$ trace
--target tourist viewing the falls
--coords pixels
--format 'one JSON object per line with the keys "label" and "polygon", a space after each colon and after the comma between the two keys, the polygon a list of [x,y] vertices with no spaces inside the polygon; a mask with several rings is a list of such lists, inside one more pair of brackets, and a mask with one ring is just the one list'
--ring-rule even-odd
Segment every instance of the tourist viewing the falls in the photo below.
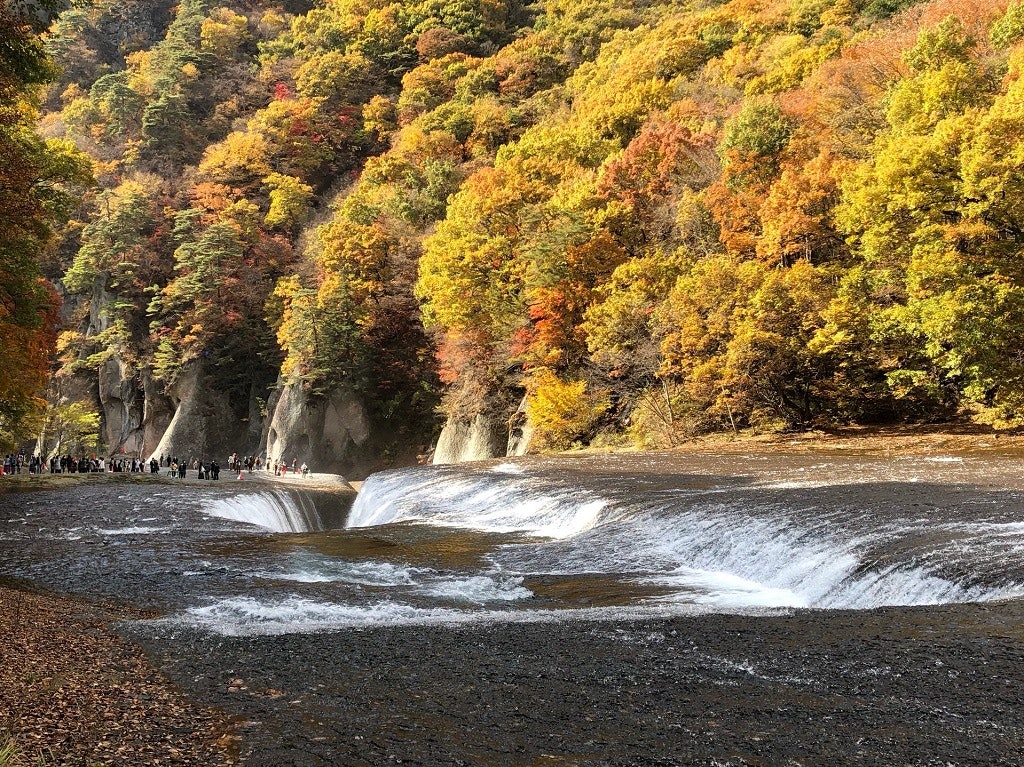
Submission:
{"label": "tourist viewing the falls", "polygon": [[461,1],[9,0],[0,14],[0,765],[438,766],[1024,765],[1021,641],[1024,602],[1024,0],[553,0],[547,3]]}

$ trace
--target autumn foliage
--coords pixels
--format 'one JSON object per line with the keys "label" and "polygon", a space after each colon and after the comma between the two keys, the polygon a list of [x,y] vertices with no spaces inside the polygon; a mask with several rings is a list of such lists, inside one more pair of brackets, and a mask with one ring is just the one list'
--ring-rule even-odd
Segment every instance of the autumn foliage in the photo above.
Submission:
{"label": "autumn foliage", "polygon": [[44,279],[41,267],[51,250],[53,227],[70,213],[75,185],[88,181],[88,171],[84,160],[65,140],[44,141],[33,129],[38,110],[38,88],[53,76],[53,70],[34,29],[39,17],[18,15],[7,5],[0,6],[0,450],[10,449],[22,436],[46,403],[43,398],[56,338],[60,299],[52,285]]}
{"label": "autumn foliage", "polygon": [[[788,0],[652,3],[606,0],[520,4],[325,0],[317,5],[183,1],[172,11],[149,10],[160,33],[149,40],[107,39],[112,2],[66,10],[44,38],[60,73],[44,96],[40,131],[91,156],[99,186],[54,249],[67,286],[102,321],[102,328],[72,328],[62,348],[64,370],[96,368],[111,353],[170,387],[186,365],[212,364],[244,403],[264,395],[280,373],[320,394],[345,386],[366,395],[380,421],[434,431],[439,418],[511,417],[524,400],[540,444],[556,448],[589,440],[602,431],[630,433],[642,444],[672,444],[679,436],[709,429],[800,428],[817,424],[932,419],[964,414],[999,426],[1024,422],[1024,272],[1020,255],[1024,236],[1024,6],[1003,0]],[[30,270],[3,280],[34,301],[18,322],[20,364],[39,372],[45,299]],[[0,140],[21,147],[1,192],[29,188],[45,144],[23,133],[28,110],[16,129],[0,125]],[[31,221],[48,201],[16,192],[26,211],[0,204],[0,215]]]}

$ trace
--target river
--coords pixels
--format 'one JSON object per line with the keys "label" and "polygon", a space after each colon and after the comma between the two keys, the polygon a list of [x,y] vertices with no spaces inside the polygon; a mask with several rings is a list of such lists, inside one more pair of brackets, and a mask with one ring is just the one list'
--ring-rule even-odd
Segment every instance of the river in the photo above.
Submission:
{"label": "river", "polygon": [[341,496],[270,483],[90,484],[73,489],[0,496],[0,574],[40,588],[144,609],[154,616],[119,627],[195,698],[236,715],[246,764],[617,765],[1024,764],[1024,629],[1024,493],[1020,455],[992,450],[900,456],[778,450],[747,453],[586,455],[397,470],[368,477],[350,511]]}

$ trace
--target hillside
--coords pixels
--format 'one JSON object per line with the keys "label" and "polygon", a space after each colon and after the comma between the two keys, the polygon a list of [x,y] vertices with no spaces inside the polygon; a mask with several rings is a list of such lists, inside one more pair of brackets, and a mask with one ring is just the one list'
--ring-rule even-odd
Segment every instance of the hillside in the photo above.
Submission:
{"label": "hillside", "polygon": [[91,402],[103,415],[102,441],[109,450],[213,452],[228,448],[305,456],[335,467],[408,460],[429,449],[446,423],[439,450],[450,459],[626,440],[657,447],[709,431],[936,420],[964,414],[995,426],[1017,425],[1024,414],[1022,226],[1024,6],[981,0],[682,0],[678,2],[595,0],[525,5],[484,0],[152,3],[98,0],[61,13],[42,39],[59,72],[39,102],[39,134],[88,156],[95,181],[57,235],[38,248],[40,268],[67,293],[52,400]]}

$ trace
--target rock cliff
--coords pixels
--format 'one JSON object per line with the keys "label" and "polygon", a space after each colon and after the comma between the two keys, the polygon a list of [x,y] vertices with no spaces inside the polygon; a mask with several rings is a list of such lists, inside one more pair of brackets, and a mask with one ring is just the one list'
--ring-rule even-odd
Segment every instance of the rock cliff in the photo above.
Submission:
{"label": "rock cliff", "polygon": [[[158,443],[146,453],[151,456],[172,455],[187,459],[191,458],[222,461],[233,452],[245,452],[248,446],[249,424],[238,417],[232,408],[227,396],[208,383],[201,364],[195,363],[186,367],[168,393],[174,409],[173,414]],[[157,425],[154,415],[154,434]]]}
{"label": "rock cliff", "polygon": [[360,469],[368,462],[373,462],[371,443],[372,430],[369,416],[363,403],[349,391],[340,390],[323,397],[313,396],[298,384],[281,382],[278,394],[270,400],[270,419],[266,429],[265,446],[266,454],[273,460],[283,460],[289,464],[294,460],[299,465],[306,462],[314,471],[340,473],[348,476],[363,473]]}
{"label": "rock cliff", "polygon": [[500,457],[507,454],[509,434],[506,422],[492,415],[479,414],[470,420],[449,419],[443,428],[434,451],[433,464],[458,463]]}

